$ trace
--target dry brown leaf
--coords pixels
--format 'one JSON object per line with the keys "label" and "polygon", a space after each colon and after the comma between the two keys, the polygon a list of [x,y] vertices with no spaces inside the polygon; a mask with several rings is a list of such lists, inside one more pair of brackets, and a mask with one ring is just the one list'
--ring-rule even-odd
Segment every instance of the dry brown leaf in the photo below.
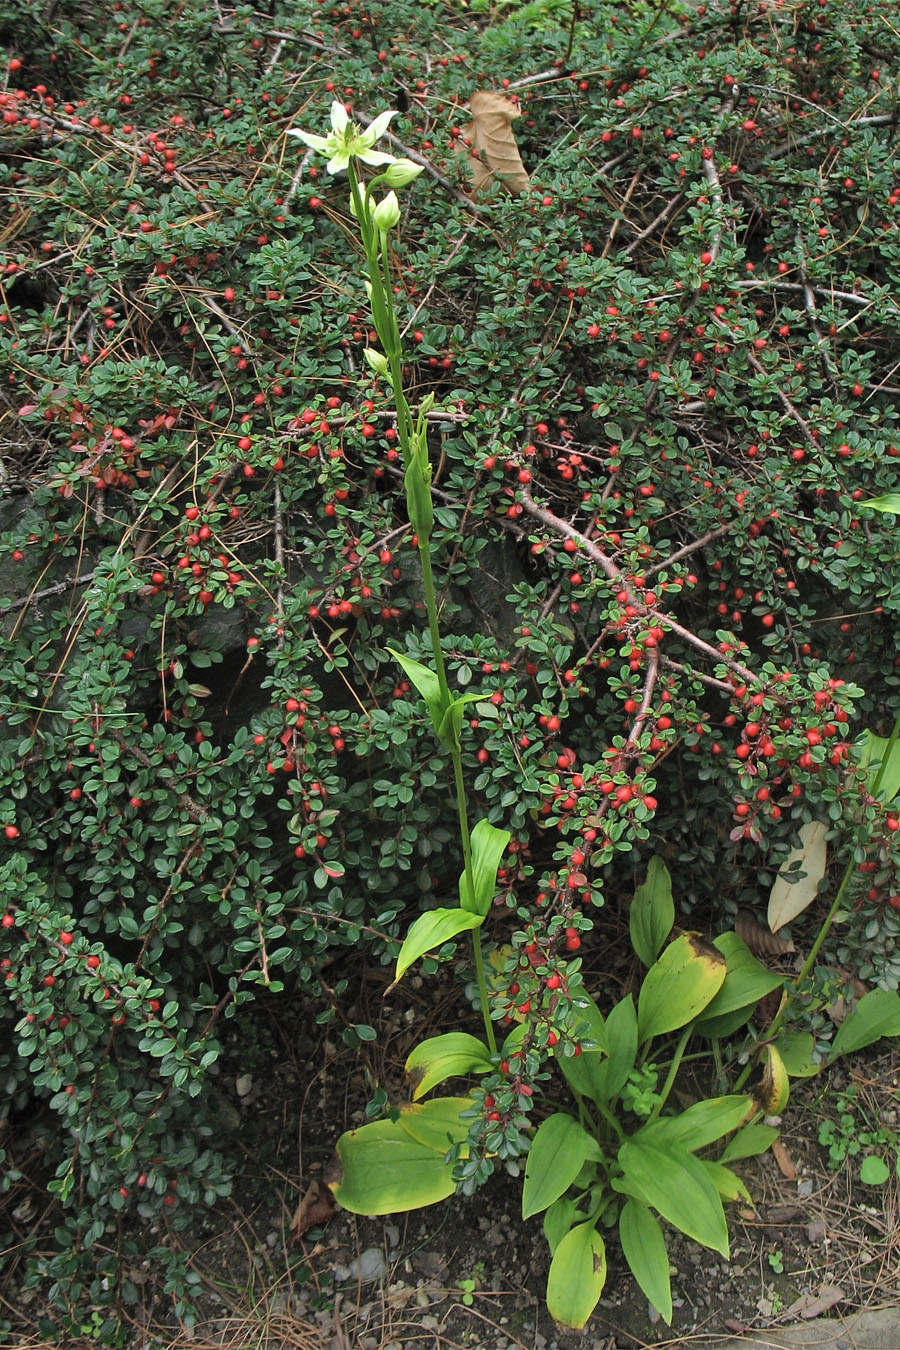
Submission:
{"label": "dry brown leaf", "polygon": [[294,1243],[312,1226],[326,1222],[333,1216],[335,1205],[334,1199],[330,1190],[318,1180],[314,1180],[307,1189],[300,1200],[290,1225],[290,1238]]}
{"label": "dry brown leaf", "polygon": [[497,181],[513,192],[527,192],[530,188],[530,180],[522,162],[511,125],[512,121],[521,116],[521,110],[514,103],[493,91],[481,90],[472,94],[468,101],[473,121],[461,130],[460,148],[468,153],[467,161],[475,192]]}
{"label": "dry brown leaf", "polygon": [[769,926],[773,933],[805,911],[817,899],[819,885],[826,872],[828,826],[822,821],[809,821],[799,829],[800,844],[789,853],[772,886],[768,909]]}
{"label": "dry brown leaf", "polygon": [[785,1315],[810,1319],[817,1317],[829,1310],[847,1297],[844,1292],[839,1286],[823,1284],[816,1294],[810,1293],[805,1294],[800,1297],[786,1309]]}
{"label": "dry brown leaf", "polygon": [[752,953],[758,956],[791,954],[796,950],[792,940],[779,937],[762,924],[748,910],[739,910],[735,924],[735,932],[745,943]]}
{"label": "dry brown leaf", "polygon": [[781,1140],[776,1138],[771,1145],[771,1150],[782,1176],[789,1180],[796,1179],[797,1169],[787,1150]]}

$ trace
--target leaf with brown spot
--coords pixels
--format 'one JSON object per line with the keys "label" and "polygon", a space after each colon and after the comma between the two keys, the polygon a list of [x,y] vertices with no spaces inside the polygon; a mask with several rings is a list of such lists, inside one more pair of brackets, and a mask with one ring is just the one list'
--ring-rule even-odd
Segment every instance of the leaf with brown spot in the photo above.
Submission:
{"label": "leaf with brown spot", "polygon": [[469,101],[472,122],[463,128],[458,146],[461,152],[467,153],[467,162],[475,192],[497,181],[512,192],[527,192],[530,188],[530,180],[522,162],[511,125],[512,121],[521,116],[521,110],[514,103],[493,91],[481,90],[472,94]]}
{"label": "leaf with brown spot", "polygon": [[315,1179],[301,1197],[290,1225],[290,1237],[292,1242],[296,1242],[310,1227],[327,1222],[334,1213],[334,1198],[330,1190]]}

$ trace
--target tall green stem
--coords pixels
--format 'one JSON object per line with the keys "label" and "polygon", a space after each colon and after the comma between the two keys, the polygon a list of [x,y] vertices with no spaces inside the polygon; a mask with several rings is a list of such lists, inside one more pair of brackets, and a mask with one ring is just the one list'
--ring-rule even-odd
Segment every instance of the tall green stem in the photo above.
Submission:
{"label": "tall green stem", "polygon": [[[391,383],[397,415],[398,436],[404,465],[408,468],[419,449],[416,437],[424,432],[414,430],[412,415],[403,388],[403,362],[402,343],[396,318],[386,252],[386,236],[379,233],[372,220],[369,207],[369,188],[363,194],[352,160],[347,168],[352,199],[365,250],[373,320],[389,366]],[[449,707],[451,699],[441,641],[438,610],[431,558],[430,535],[420,530],[417,542],[427,620],[442,707]],[[450,746],[466,885],[470,896],[475,897],[474,873],[461,750],[455,739]],[[497,1052],[494,1029],[491,1021],[480,932],[475,928],[471,931],[475,969],[485,1030],[491,1053]]]}

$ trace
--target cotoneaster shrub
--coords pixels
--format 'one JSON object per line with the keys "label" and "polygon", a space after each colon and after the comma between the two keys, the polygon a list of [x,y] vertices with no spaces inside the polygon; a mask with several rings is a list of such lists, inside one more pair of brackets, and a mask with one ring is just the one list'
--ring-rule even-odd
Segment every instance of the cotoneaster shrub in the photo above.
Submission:
{"label": "cotoneaster shrub", "polygon": [[[858,503],[895,488],[900,448],[893,369],[898,342],[897,42],[890,5],[817,3],[695,12],[525,6],[497,19],[399,3],[220,11],[200,2],[173,22],[167,5],[116,3],[113,22],[87,7],[8,5],[0,171],[16,212],[3,252],[2,739],[0,743],[5,1038],[0,1053],[12,1123],[44,1113],[56,1235],[32,1267],[60,1308],[138,1298],[125,1275],[137,1217],[152,1223],[177,1308],[191,1301],[169,1233],[229,1187],[229,1164],[206,1107],[223,1022],[252,1000],[315,987],[321,960],[363,941],[387,964],[414,914],[435,904],[459,876],[441,757],[387,644],[422,658],[422,603],[387,393],[366,365],[367,304],[345,194],[284,131],[318,123],[337,96],[363,121],[391,101],[398,140],[434,167],[408,195],[392,275],[407,346],[410,399],[433,393],[434,552],[453,681],[484,693],[464,744],[473,807],[514,831],[494,923],[513,948],[498,1003],[534,1017],[534,1052],[497,1110],[510,1156],[541,1076],[549,1023],[541,984],[517,963],[538,929],[553,962],[589,977],[596,907],[619,900],[653,852],[667,858],[685,914],[758,909],[801,823],[821,817],[858,848],[859,869],[838,948],[866,979],[897,985],[897,816],[865,798],[850,745],[865,725],[886,735],[896,701],[897,529]],[[523,114],[514,126],[533,191],[469,198],[462,143],[468,94],[487,85],[516,96]]]}

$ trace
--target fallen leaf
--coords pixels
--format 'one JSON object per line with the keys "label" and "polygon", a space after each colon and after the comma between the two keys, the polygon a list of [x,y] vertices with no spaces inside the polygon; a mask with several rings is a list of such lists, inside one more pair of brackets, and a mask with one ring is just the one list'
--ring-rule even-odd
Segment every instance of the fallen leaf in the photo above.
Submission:
{"label": "fallen leaf", "polygon": [[839,1286],[823,1284],[816,1294],[810,1293],[801,1296],[784,1311],[786,1316],[799,1317],[805,1319],[812,1319],[826,1312],[847,1297],[844,1292]]}
{"label": "fallen leaf", "polygon": [[771,1150],[781,1173],[788,1180],[796,1180],[797,1170],[787,1150],[780,1139],[776,1138],[772,1143]]}
{"label": "fallen leaf", "polygon": [[829,827],[821,821],[811,821],[804,824],[799,831],[801,843],[788,856],[778,874],[771,890],[768,908],[768,923],[773,933],[804,911],[817,897],[819,884],[825,874],[827,862],[827,849],[825,839]]}
{"label": "fallen leaf", "polygon": [[312,1226],[326,1222],[333,1216],[335,1205],[334,1198],[330,1190],[316,1179],[310,1185],[300,1200],[290,1225],[290,1238],[294,1243]]}
{"label": "fallen leaf", "polygon": [[457,147],[466,154],[475,192],[497,181],[513,192],[527,192],[530,187],[530,180],[522,162],[511,126],[512,121],[521,116],[521,110],[514,103],[493,91],[481,90],[472,94],[469,100],[472,122],[462,129]]}
{"label": "fallen leaf", "polygon": [[779,937],[763,925],[748,910],[739,910],[735,924],[735,932],[756,956],[790,954],[796,950],[792,940]]}

